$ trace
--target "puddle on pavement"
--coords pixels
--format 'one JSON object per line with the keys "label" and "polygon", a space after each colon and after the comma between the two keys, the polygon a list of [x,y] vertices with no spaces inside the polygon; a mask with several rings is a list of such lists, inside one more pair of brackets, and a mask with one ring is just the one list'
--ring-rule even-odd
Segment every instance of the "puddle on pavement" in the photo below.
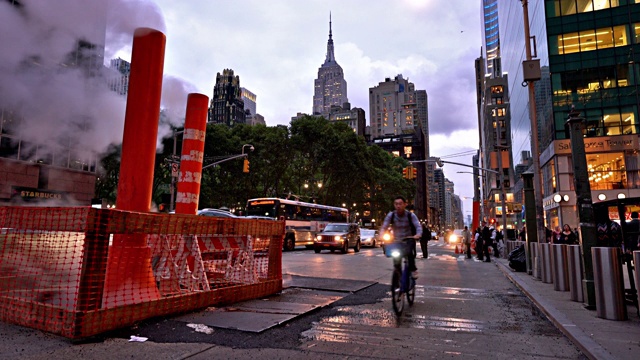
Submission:
{"label": "puddle on pavement", "polygon": [[[335,342],[347,342],[363,336],[362,330],[357,326],[366,326],[392,328],[404,328],[427,329],[454,332],[478,333],[484,331],[487,326],[484,322],[470,319],[460,318],[431,316],[412,314],[410,310],[406,311],[399,320],[391,310],[391,301],[390,296],[385,298],[380,302],[374,305],[343,306],[336,308],[339,314],[324,318],[313,325],[311,329],[302,333],[303,337],[314,340],[321,340]],[[475,296],[483,291],[472,289],[446,288],[431,288],[430,296],[435,292],[440,294],[468,296]],[[416,302],[425,297],[425,288],[418,287],[416,293]]]}

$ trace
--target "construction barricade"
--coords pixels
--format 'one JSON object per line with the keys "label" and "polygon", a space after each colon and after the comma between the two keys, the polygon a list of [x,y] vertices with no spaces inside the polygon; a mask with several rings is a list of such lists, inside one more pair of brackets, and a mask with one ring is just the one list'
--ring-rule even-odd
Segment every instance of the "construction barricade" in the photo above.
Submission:
{"label": "construction barricade", "polygon": [[[82,338],[130,325],[148,318],[191,311],[213,305],[225,304],[267,296],[282,291],[281,250],[285,227],[282,221],[141,213],[83,207],[59,208],[17,207],[0,207],[0,320],[57,334],[70,338]],[[142,237],[147,245],[142,251],[137,244]]]}

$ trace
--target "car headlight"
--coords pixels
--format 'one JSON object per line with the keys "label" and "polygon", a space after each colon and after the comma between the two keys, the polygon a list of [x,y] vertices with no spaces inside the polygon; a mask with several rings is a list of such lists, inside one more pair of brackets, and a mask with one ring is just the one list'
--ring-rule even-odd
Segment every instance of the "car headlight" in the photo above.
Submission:
{"label": "car headlight", "polygon": [[451,235],[449,239],[450,239],[450,242],[457,242],[458,238],[457,235]]}
{"label": "car headlight", "polygon": [[341,236],[340,235],[336,235],[334,238],[335,241],[341,241],[343,240]]}
{"label": "car headlight", "polygon": [[322,238],[322,236],[321,235],[317,235],[316,238],[316,240],[320,241]]}
{"label": "car headlight", "polygon": [[390,240],[391,239],[391,235],[389,233],[385,233],[383,236],[383,240],[386,242]]}

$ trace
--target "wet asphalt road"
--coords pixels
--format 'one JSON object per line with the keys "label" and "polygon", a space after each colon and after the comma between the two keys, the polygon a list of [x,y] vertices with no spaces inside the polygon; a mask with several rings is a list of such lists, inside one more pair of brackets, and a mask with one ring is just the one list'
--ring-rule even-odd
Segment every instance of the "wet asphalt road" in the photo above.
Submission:
{"label": "wet asphalt road", "polygon": [[[236,358],[250,358],[255,354],[263,354],[268,357],[293,358],[300,356],[315,358],[396,358],[400,359],[423,358],[564,359],[580,359],[585,358],[572,343],[541,315],[526,297],[500,273],[495,264],[464,259],[464,255],[454,254],[454,247],[440,242],[430,242],[430,258],[416,260],[420,271],[415,304],[398,319],[391,311],[389,284],[392,262],[384,256],[380,248],[364,249],[358,253],[351,251],[346,255],[324,251],[320,255],[304,249],[283,254],[283,276],[291,275],[376,281],[377,284],[350,295],[327,307],[304,315],[285,324],[258,334],[216,328],[213,335],[196,333],[174,320],[150,321],[116,335],[127,338],[131,334],[150,337],[154,342],[169,343],[206,343],[229,349]],[[210,350],[191,358],[204,358],[212,355]]]}

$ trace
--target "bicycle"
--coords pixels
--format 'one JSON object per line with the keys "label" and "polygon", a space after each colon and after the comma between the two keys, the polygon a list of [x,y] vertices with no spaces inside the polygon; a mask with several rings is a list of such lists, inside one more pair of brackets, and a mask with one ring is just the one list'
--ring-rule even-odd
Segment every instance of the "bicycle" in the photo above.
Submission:
{"label": "bicycle", "polygon": [[406,297],[409,306],[413,305],[415,297],[415,280],[411,275],[408,263],[408,253],[413,250],[408,246],[407,239],[403,239],[402,242],[394,242],[386,245],[385,250],[385,255],[392,258],[394,263],[394,270],[392,276],[391,286],[392,306],[394,311],[397,316],[401,316],[404,310],[404,298]]}

